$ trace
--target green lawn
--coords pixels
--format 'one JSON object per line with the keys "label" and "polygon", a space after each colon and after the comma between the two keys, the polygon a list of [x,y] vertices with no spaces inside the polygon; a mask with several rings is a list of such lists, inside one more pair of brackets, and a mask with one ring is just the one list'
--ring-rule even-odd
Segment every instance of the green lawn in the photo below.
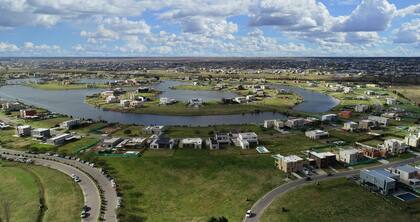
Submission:
{"label": "green lawn", "polygon": [[306,137],[303,133],[284,134],[277,133],[272,135],[260,135],[260,142],[266,146],[273,154],[280,154],[285,155],[296,154],[300,154],[301,151],[304,151],[314,147],[326,145],[317,140],[312,140]]}
{"label": "green lawn", "polygon": [[10,167],[0,166],[0,175],[1,179],[0,186],[0,221],[27,222],[33,222],[37,220],[39,211],[39,190],[35,178],[27,171],[18,167]]}
{"label": "green lawn", "polygon": [[123,216],[121,221],[141,221],[145,219],[152,221],[206,221],[213,216],[225,216],[231,221],[241,221],[244,213],[261,195],[283,182],[284,175],[274,167],[274,161],[270,156],[246,155],[231,154],[228,150],[217,151],[217,155],[210,155],[214,151],[181,149],[174,151],[148,151],[140,158],[101,158],[112,167],[111,171],[116,177],[123,193],[124,207],[121,212]]}
{"label": "green lawn", "polygon": [[47,82],[49,83],[37,84],[38,83],[28,84],[29,87],[45,90],[74,90],[92,88],[108,88],[109,86],[105,84],[94,84],[78,83],[65,85],[59,82]]}
{"label": "green lawn", "polygon": [[48,208],[45,213],[43,222],[76,222],[80,221],[80,211],[84,204],[82,191],[78,185],[68,176],[58,171],[43,167],[36,166],[32,166],[31,171],[35,173],[39,178],[44,187],[45,191],[45,196],[46,204]]}
{"label": "green lawn", "polygon": [[[396,205],[402,202],[391,202],[383,200],[382,196],[376,195],[367,191],[363,188],[345,179],[334,179],[336,180],[321,181],[319,185],[310,185],[299,188],[291,192],[287,193],[279,199],[275,200],[271,206],[265,212],[261,221],[265,222],[278,221],[290,221],[297,222],[302,221],[306,222],[311,221],[358,221],[362,222],[367,221],[419,221],[419,214],[410,214],[401,209],[401,206]],[[282,208],[286,208],[286,212],[283,212]]]}
{"label": "green lawn", "polygon": [[61,153],[69,154],[73,154],[80,150],[82,148],[88,145],[90,145],[100,140],[97,139],[99,138],[87,137],[82,138],[82,139],[71,142],[68,143],[58,147],[57,150]]}
{"label": "green lawn", "polygon": [[79,186],[68,176],[58,171],[46,167],[4,162],[0,161],[0,177],[2,178],[0,184],[0,221],[5,221],[8,214],[9,221],[18,222],[31,222],[36,221],[40,214],[39,208],[41,195],[46,206],[42,221],[49,222],[73,222],[80,221],[79,213],[83,205],[83,195]]}

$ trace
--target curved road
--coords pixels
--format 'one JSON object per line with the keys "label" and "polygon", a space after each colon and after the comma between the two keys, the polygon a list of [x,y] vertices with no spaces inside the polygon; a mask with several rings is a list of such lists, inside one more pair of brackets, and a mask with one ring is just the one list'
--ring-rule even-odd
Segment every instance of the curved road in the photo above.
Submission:
{"label": "curved road", "polygon": [[[68,175],[74,174],[80,177],[81,180],[80,185],[85,197],[85,204],[91,208],[90,213],[90,217],[83,221],[98,221],[101,210],[101,198],[98,186],[103,192],[103,197],[102,204],[105,208],[104,215],[104,221],[113,222],[118,221],[116,211],[118,207],[118,200],[117,193],[110,180],[98,169],[74,160],[40,154],[29,154],[19,151],[0,148],[0,152],[3,153],[3,156],[16,157],[15,155],[25,156],[34,160],[34,164],[43,165],[61,171]],[[5,152],[14,155],[4,155]]]}
{"label": "curved road", "polygon": [[[244,217],[243,222],[258,222],[264,212],[274,200],[280,197],[285,193],[311,182],[304,179],[298,179],[279,186],[267,193],[255,203],[251,208],[252,214],[253,212],[253,217],[249,218]],[[351,176],[359,174],[361,169],[353,170],[342,172],[337,173],[331,176],[324,175],[314,176],[312,177],[312,181],[319,181],[329,179],[345,177]],[[369,167],[363,169],[375,169],[393,167],[400,165],[403,165],[415,162],[420,160],[420,156],[392,163],[385,164],[378,166]]]}

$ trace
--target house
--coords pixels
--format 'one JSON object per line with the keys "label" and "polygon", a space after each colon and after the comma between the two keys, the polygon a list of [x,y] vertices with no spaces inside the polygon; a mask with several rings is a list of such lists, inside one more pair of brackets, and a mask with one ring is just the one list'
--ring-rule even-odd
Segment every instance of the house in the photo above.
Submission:
{"label": "house", "polygon": [[191,99],[188,101],[188,105],[191,106],[195,107],[199,107],[203,105],[203,100],[200,98],[194,98],[192,99]]}
{"label": "house", "polygon": [[336,121],[338,118],[336,114],[326,114],[321,116],[321,121]]}
{"label": "house", "polygon": [[358,127],[358,123],[351,121],[347,121],[349,122],[345,122],[343,128],[341,129],[352,132],[356,131]]}
{"label": "house", "polygon": [[314,165],[319,168],[326,168],[332,165],[335,165],[336,163],[336,156],[334,153],[328,152],[322,152],[320,153],[312,151],[310,153],[309,151],[309,156],[310,162]]}
{"label": "house", "polygon": [[160,149],[164,148],[169,149],[173,149],[174,144],[175,146],[175,141],[164,135],[160,135],[150,143],[150,149]]}
{"label": "house", "polygon": [[38,112],[34,109],[21,109],[20,112],[20,117],[26,119],[31,119],[38,118],[37,113]]}
{"label": "house", "polygon": [[411,147],[416,148],[420,146],[420,132],[418,135],[412,134],[406,136],[404,141],[407,145]]}
{"label": "house", "polygon": [[109,91],[105,91],[101,92],[101,96],[105,97],[114,96],[115,96],[114,91],[110,90]]}
{"label": "house", "polygon": [[338,161],[343,162],[347,164],[354,164],[361,160],[364,156],[362,151],[353,148],[351,149],[341,149],[338,154],[337,159]]}
{"label": "house", "polygon": [[389,105],[396,105],[397,103],[397,99],[393,98],[386,98],[386,104]]}
{"label": "house", "polygon": [[123,139],[119,137],[111,137],[113,138],[106,139],[103,141],[102,146],[108,148],[114,148],[123,141]]}
{"label": "house", "polygon": [[349,94],[349,93],[353,92],[353,89],[350,87],[345,87],[344,86],[343,91],[345,94]]}
{"label": "house", "polygon": [[229,134],[225,133],[215,133],[213,138],[209,138],[208,142],[207,140],[207,145],[208,145],[210,149],[219,149],[223,146],[230,145],[231,141]]}
{"label": "house", "polygon": [[233,99],[236,103],[241,104],[246,103],[248,101],[246,97],[236,97]]}
{"label": "house", "polygon": [[420,169],[418,169],[412,166],[408,165],[401,165],[403,166],[399,166],[392,168],[390,168],[390,172],[394,174],[394,175],[398,175],[399,179],[399,181],[405,184],[410,186],[415,189],[420,188]]}
{"label": "house", "polygon": [[306,131],[305,133],[305,137],[306,136],[311,139],[320,139],[326,137],[330,136],[329,135],[329,133],[322,130],[314,130],[310,131]]}
{"label": "house", "polygon": [[81,120],[79,119],[73,119],[65,121],[60,124],[60,127],[66,129],[72,129],[77,127],[81,125]]}
{"label": "house", "polygon": [[305,120],[302,118],[294,118],[292,119],[288,119],[285,123],[286,126],[290,128],[299,128],[304,126]]}
{"label": "house", "polygon": [[143,106],[144,102],[142,101],[137,100],[134,100],[130,101],[130,102],[129,106],[135,108],[139,108]]}
{"label": "house", "polygon": [[157,135],[162,133],[165,127],[166,126],[160,125],[151,125],[153,126],[148,126],[144,128],[143,127],[143,132],[147,133],[148,134],[153,134]]}
{"label": "house", "polygon": [[275,155],[272,156],[275,160],[275,166],[280,170],[287,173],[298,172],[303,171],[303,167],[304,161],[301,157],[294,155],[287,156],[283,156],[279,154]]}
{"label": "house", "polygon": [[114,96],[115,95],[111,95],[105,98],[107,99],[106,100],[105,99],[106,103],[110,104],[108,103],[118,103],[119,101],[118,97]]}
{"label": "house", "polygon": [[246,98],[247,102],[251,102],[256,100],[256,97],[253,95],[247,95]]}
{"label": "house", "polygon": [[21,126],[17,126],[16,129],[16,135],[22,137],[31,136],[31,132],[32,128],[30,125],[23,125]]}
{"label": "house", "polygon": [[120,100],[120,106],[124,108],[126,108],[130,106],[130,102],[132,101],[128,100],[127,100],[123,99],[125,100]]}
{"label": "house", "polygon": [[0,122],[0,128],[1,130],[6,129],[10,127],[11,126],[3,122]]}
{"label": "house", "polygon": [[276,129],[284,127],[284,122],[280,120],[265,120],[264,123],[264,128],[276,128]]}
{"label": "house", "polygon": [[151,91],[151,88],[149,87],[138,87],[136,91],[138,93],[147,93]]}
{"label": "house", "polygon": [[185,138],[180,141],[179,146],[181,148],[188,148],[201,149],[202,147],[202,139],[200,138]]}
{"label": "house", "polygon": [[388,139],[384,141],[384,144],[379,147],[384,150],[388,153],[392,155],[398,154],[406,152],[406,151],[408,147],[402,140],[392,139]]}
{"label": "house", "polygon": [[359,124],[359,129],[364,130],[369,130],[377,127],[377,122],[370,120],[360,120],[358,126]]}
{"label": "house", "polygon": [[65,143],[70,140],[74,139],[74,137],[69,134],[63,134],[47,139],[47,143],[53,145],[61,145]]}
{"label": "house", "polygon": [[358,104],[360,105],[356,105],[354,109],[355,112],[359,113],[363,113],[368,111],[369,110],[369,106],[364,104]]}
{"label": "house", "polygon": [[252,147],[256,147],[259,143],[257,134],[253,132],[248,132],[244,133],[239,133],[237,139],[238,142],[240,147],[243,149],[248,149]]}
{"label": "house", "polygon": [[368,115],[368,119],[376,122],[381,126],[386,126],[388,125],[388,121],[389,119],[385,117],[378,116],[374,116],[370,115],[369,117]]}
{"label": "house", "polygon": [[44,128],[35,128],[37,129],[33,129],[31,133],[32,137],[36,138],[37,139],[44,140],[50,137],[51,137],[50,129]]}
{"label": "house", "polygon": [[352,114],[352,112],[347,110],[345,110],[340,112],[339,112],[338,116],[341,118],[347,119],[351,118]]}
{"label": "house", "polygon": [[127,142],[126,144],[125,142],[125,147],[130,148],[139,148],[144,147],[144,146],[146,139],[147,138],[139,137],[131,137]]}
{"label": "house", "polygon": [[162,105],[169,105],[173,104],[177,102],[175,99],[171,99],[166,97],[161,97],[159,101],[159,104]]}
{"label": "house", "polygon": [[360,149],[363,153],[363,155],[370,158],[385,157],[386,157],[386,151],[377,147],[373,147],[359,142],[356,142],[356,144]]}
{"label": "house", "polygon": [[7,102],[3,104],[2,103],[2,108],[4,111],[8,111],[10,112],[14,111],[18,111],[22,109],[24,109],[25,106],[22,104],[18,102]]}
{"label": "house", "polygon": [[360,180],[362,184],[367,185],[373,187],[379,192],[385,195],[392,193],[396,190],[396,180],[394,175],[390,173],[383,170],[369,170],[365,169],[360,172]]}

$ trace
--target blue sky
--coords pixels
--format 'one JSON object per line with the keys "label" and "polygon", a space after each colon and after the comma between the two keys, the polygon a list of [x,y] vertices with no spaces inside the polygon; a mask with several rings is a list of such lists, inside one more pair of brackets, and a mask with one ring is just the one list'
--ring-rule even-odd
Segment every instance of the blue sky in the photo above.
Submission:
{"label": "blue sky", "polygon": [[230,0],[64,0],[0,0],[0,56],[420,56],[420,4],[417,0]]}

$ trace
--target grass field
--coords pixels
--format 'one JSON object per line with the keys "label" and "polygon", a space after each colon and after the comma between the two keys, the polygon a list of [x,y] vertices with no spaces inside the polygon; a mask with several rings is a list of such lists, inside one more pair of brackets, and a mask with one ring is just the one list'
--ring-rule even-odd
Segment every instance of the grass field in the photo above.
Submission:
{"label": "grass field", "polygon": [[77,184],[72,181],[70,177],[60,172],[45,167],[4,162],[0,161],[0,174],[1,178],[0,187],[0,217],[1,221],[7,221],[7,217],[9,221],[18,222],[30,222],[37,221],[37,218],[41,218],[39,209],[40,205],[40,198],[42,197],[46,206],[42,221],[49,222],[73,222],[80,221],[79,213],[83,203],[83,195]]}
{"label": "grass field", "polygon": [[391,88],[394,89],[398,92],[405,96],[407,98],[417,103],[418,104],[420,104],[420,86],[412,85],[414,86],[401,86]]}
{"label": "grass field", "polygon": [[202,90],[207,91],[213,90],[213,87],[210,85],[190,85],[184,84],[186,85],[178,85],[174,87],[175,89],[182,90],[193,90],[198,91]]}
{"label": "grass field", "polygon": [[112,167],[111,171],[116,177],[123,193],[124,207],[121,212],[123,216],[122,221],[163,221],[206,221],[213,216],[225,216],[231,221],[241,221],[244,212],[263,194],[283,182],[284,175],[274,167],[274,161],[270,156],[244,155],[233,154],[228,150],[217,151],[180,149],[173,151],[148,151],[140,158],[102,158]]}
{"label": "grass field", "polygon": [[59,82],[49,82],[47,83],[40,84],[34,83],[30,84],[27,86],[34,88],[45,90],[74,90],[92,88],[105,88],[109,87],[108,85],[104,84],[94,84],[78,83],[65,85]]}
{"label": "grass field", "polygon": [[2,221],[7,221],[7,217],[10,221],[19,222],[35,222],[38,216],[39,202],[39,189],[35,180],[30,173],[23,169],[15,167],[0,167],[0,174],[1,178],[0,187],[0,217]]}
{"label": "grass field", "polygon": [[[279,199],[275,200],[271,206],[266,210],[261,221],[265,222],[278,221],[286,222],[291,221],[295,222],[304,221],[361,221],[419,221],[419,215],[410,214],[401,209],[397,204],[386,201],[381,196],[368,192],[363,188],[345,179],[334,179],[336,180],[323,181],[318,185],[310,185],[296,189],[298,190],[287,193]],[[282,208],[285,208],[285,213]]]}

